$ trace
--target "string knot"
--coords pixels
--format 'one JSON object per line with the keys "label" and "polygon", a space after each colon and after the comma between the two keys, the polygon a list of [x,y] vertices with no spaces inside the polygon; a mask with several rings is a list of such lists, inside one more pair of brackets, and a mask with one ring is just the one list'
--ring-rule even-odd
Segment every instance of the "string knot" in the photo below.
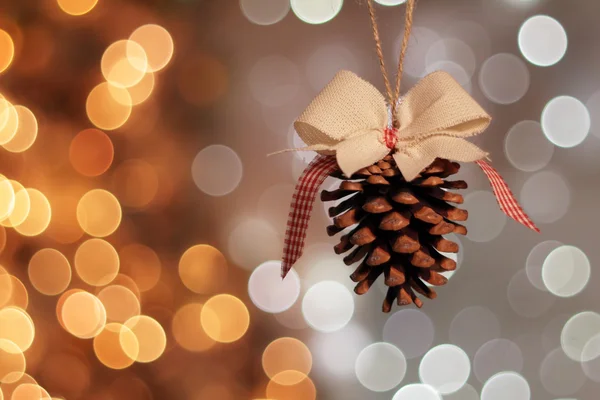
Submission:
{"label": "string knot", "polygon": [[391,150],[395,148],[397,141],[397,129],[393,127],[389,127],[384,129],[384,141],[386,146]]}

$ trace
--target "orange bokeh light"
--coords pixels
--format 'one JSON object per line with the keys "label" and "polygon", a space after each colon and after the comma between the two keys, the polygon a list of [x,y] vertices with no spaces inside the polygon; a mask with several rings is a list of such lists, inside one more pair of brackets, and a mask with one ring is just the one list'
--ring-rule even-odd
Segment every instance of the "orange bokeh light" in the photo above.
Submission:
{"label": "orange bokeh light", "polygon": [[20,233],[25,236],[34,236],[39,235],[44,232],[50,223],[51,219],[51,207],[49,202],[45,195],[38,190],[30,188],[26,189],[30,202],[30,209],[28,214],[24,221],[14,228]]}
{"label": "orange bokeh light", "polygon": [[47,295],[58,295],[67,289],[71,281],[72,274],[70,265],[68,260],[60,251],[53,249],[48,248],[40,250],[34,254],[30,260],[28,268],[28,274],[31,284],[41,293]]}
{"label": "orange bokeh light", "polygon": [[188,249],[181,257],[179,264],[179,276],[186,287],[196,293],[209,294],[218,291],[224,283],[227,275],[228,263],[222,253],[217,249],[209,245],[196,245]]}
{"label": "orange bokeh light", "polygon": [[118,254],[112,245],[106,241],[101,239],[89,239],[81,244],[76,251],[74,259],[74,263],[76,271],[80,278],[89,285],[98,286],[103,286],[108,284],[114,280],[119,271],[119,259]]}
{"label": "orange bokeh light", "polygon": [[16,153],[24,152],[31,147],[37,138],[38,128],[37,120],[32,111],[25,107],[19,105],[14,107],[17,114],[18,124],[15,134],[10,141],[4,144],[3,147],[8,151]]}
{"label": "orange bokeh light", "polygon": [[211,298],[203,305],[201,312],[201,323],[204,330],[210,338],[218,342],[225,343],[229,343],[237,341],[245,334],[249,327],[250,319],[248,310],[243,302],[236,297],[228,294],[221,294]]}
{"label": "orange bokeh light", "polygon": [[123,204],[130,207],[139,208],[147,206],[155,197],[158,191],[159,185],[158,177],[155,169],[148,163],[142,160],[127,160],[118,166],[113,175],[113,184],[115,188],[115,193]]}
{"label": "orange bokeh light", "polygon": [[[103,331],[99,335],[94,338],[93,344],[94,352],[101,363],[112,369],[123,369],[128,367],[133,364],[139,353],[139,344],[135,335],[128,327],[118,323],[110,323],[105,326]],[[130,353],[132,357],[128,356]]]}
{"label": "orange bokeh light", "polygon": [[77,291],[69,294],[65,299],[61,308],[61,315],[64,326],[67,331],[76,337],[85,339],[94,337],[102,331],[106,323],[106,311],[101,301],[95,296],[90,293],[83,291]]}
{"label": "orange bokeh light", "polygon": [[114,149],[111,139],[103,132],[96,129],[87,129],[78,133],[71,142],[69,150],[69,159],[74,169],[82,175],[91,177],[100,175],[107,171],[112,163],[114,155]]}
{"label": "orange bokeh light", "polygon": [[148,71],[155,72],[161,70],[167,65],[173,56],[174,46],[172,37],[166,29],[158,25],[153,24],[149,24],[137,28],[131,35],[129,39],[140,44],[144,49],[148,58]]}
{"label": "orange bokeh light", "polygon": [[66,13],[70,15],[77,16],[86,14],[94,8],[98,2],[98,0],[57,0],[59,7]]}
{"label": "orange bokeh light", "polygon": [[94,189],[83,195],[77,206],[77,219],[82,229],[91,236],[102,237],[108,236],[116,230],[121,222],[122,212],[119,202],[113,194],[105,190],[99,189]]}
{"label": "orange bokeh light", "polygon": [[15,50],[14,43],[10,35],[5,31],[0,29],[0,73],[4,72],[8,68],[12,62],[14,57]]}
{"label": "orange bokeh light", "polygon": [[[297,381],[289,380],[290,378],[294,379],[300,376],[308,375],[312,367],[312,356],[310,351],[304,343],[297,339],[289,337],[284,337],[273,341],[266,347],[263,353],[262,360],[263,369],[269,378],[274,379],[277,377],[287,379],[287,381],[279,381],[278,383],[284,385],[294,385],[300,382],[303,378]],[[301,375],[296,375],[292,374],[282,375],[280,373],[285,371],[296,371],[301,373]]]}
{"label": "orange bokeh light", "polygon": [[127,89],[114,86],[109,83],[105,82],[95,87],[90,93],[87,99],[86,108],[88,117],[93,124],[100,129],[111,130],[117,129],[124,125],[130,117],[132,109],[132,99]]}
{"label": "orange bokeh light", "polygon": [[140,314],[141,307],[138,298],[131,290],[124,286],[120,285],[109,285],[102,289],[97,295],[105,307],[107,315],[107,320],[110,322],[118,322],[123,323],[129,319]]}
{"label": "orange bokeh light", "polygon": [[173,317],[172,324],[172,332],[175,339],[180,346],[188,351],[197,352],[204,351],[214,346],[215,341],[208,336],[202,327],[200,319],[202,304],[198,303],[190,303],[180,308]]}
{"label": "orange bokeh light", "polygon": [[121,270],[129,276],[135,283],[140,291],[144,292],[149,290],[156,286],[161,276],[161,263],[157,254],[150,248],[140,244],[135,243],[124,246],[119,252],[119,256],[121,261]]}
{"label": "orange bokeh light", "polygon": [[[297,371],[285,371],[278,374],[271,380],[267,386],[266,394],[268,398],[276,399],[297,400],[316,400],[316,389],[314,384],[309,377]],[[281,382],[298,382],[290,385],[280,383]]]}

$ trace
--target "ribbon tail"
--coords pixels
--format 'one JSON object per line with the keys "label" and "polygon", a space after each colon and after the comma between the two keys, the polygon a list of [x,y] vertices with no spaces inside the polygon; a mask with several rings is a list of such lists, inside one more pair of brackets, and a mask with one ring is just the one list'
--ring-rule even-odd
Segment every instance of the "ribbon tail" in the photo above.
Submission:
{"label": "ribbon tail", "polygon": [[297,182],[290,207],[284,243],[281,272],[282,279],[284,278],[295,263],[301,256],[303,252],[307,229],[316,195],[321,185],[330,173],[338,169],[336,158],[332,156],[317,155],[305,169]]}
{"label": "ribbon tail", "polygon": [[481,160],[475,162],[480,167],[487,177],[490,183],[501,210],[508,216],[530,229],[539,233],[540,231],[523,210],[517,201],[506,183],[497,171],[486,162]]}

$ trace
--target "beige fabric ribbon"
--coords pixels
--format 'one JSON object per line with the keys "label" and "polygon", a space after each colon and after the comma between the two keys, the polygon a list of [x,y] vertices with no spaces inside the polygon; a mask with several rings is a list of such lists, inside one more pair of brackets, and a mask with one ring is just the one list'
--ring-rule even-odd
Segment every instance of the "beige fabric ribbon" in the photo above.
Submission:
{"label": "beige fabric ribbon", "polygon": [[[463,162],[473,162],[486,157],[487,153],[465,139],[483,132],[490,124],[491,118],[449,74],[439,71],[430,74],[417,83],[402,99],[395,114],[401,126],[395,132],[396,138],[393,156],[405,179],[410,182],[437,157]],[[372,85],[350,71],[340,71],[312,102],[294,124],[296,131],[308,147],[298,150],[314,150],[322,154],[335,154],[340,169],[347,176],[382,159],[392,150],[385,143],[384,132],[389,125],[387,108],[384,96]]]}

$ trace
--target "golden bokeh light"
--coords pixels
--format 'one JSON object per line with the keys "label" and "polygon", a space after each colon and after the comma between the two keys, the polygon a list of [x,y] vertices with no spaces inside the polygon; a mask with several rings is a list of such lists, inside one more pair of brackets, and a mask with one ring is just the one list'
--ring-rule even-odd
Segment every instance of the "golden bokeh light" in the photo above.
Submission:
{"label": "golden bokeh light", "polygon": [[26,362],[24,354],[16,344],[11,341],[4,339],[0,339],[0,383],[4,384],[7,383],[12,383],[18,381],[24,374],[26,366]]}
{"label": "golden bokeh light", "polygon": [[105,51],[101,60],[101,70],[104,77],[113,87],[124,88],[128,88],[134,86],[141,81],[148,69],[148,59],[144,48],[139,44],[132,40],[120,40],[110,45]]}
{"label": "golden bokeh light", "polygon": [[49,393],[43,388],[37,384],[29,383],[25,383],[16,387],[11,396],[11,400],[51,400]]}
{"label": "golden bokeh light", "polygon": [[107,82],[103,82],[94,88],[90,93],[87,99],[86,108],[88,117],[93,124],[100,129],[109,130],[114,130],[124,125],[131,115],[132,107],[132,99],[127,89],[114,86]]}
{"label": "golden bokeh light", "polygon": [[[7,241],[7,236],[6,229],[2,226],[0,224],[0,254],[5,249]],[[1,288],[1,283],[0,286]],[[1,303],[0,305],[1,307]]]}
{"label": "golden bokeh light", "polygon": [[10,341],[17,345],[22,352],[26,351],[32,345],[35,334],[35,330],[33,322],[28,314],[22,309],[15,307],[7,307],[0,310],[0,339],[2,339]]}
{"label": "golden bokeh light", "polygon": [[70,15],[77,16],[86,14],[94,8],[98,2],[98,0],[57,0],[59,7],[66,13]]}
{"label": "golden bokeh light", "polygon": [[103,304],[106,310],[107,317],[107,321],[124,323],[129,319],[140,314],[141,307],[138,298],[131,290],[124,286],[118,285],[111,285],[102,289],[97,296]]}
{"label": "golden bokeh light", "polygon": [[147,72],[138,83],[128,88],[132,101],[132,105],[137,105],[141,104],[147,100],[153,92],[155,85],[155,74],[151,72]]}
{"label": "golden bokeh light", "polygon": [[0,267],[0,307],[2,307],[8,303],[12,297],[13,289],[13,285],[12,281],[11,276],[1,265]]}
{"label": "golden bokeh light", "polygon": [[23,223],[29,214],[31,207],[31,202],[28,191],[24,188],[22,184],[14,180],[9,180],[15,194],[15,200],[13,209],[8,216],[3,219],[0,219],[0,225],[7,227],[15,227]]}
{"label": "golden bokeh light", "polygon": [[119,252],[121,264],[121,270],[129,276],[135,283],[141,292],[147,291],[153,288],[158,283],[161,276],[161,263],[157,254],[150,248],[141,244],[133,243],[123,247]]}
{"label": "golden bokeh light", "polygon": [[212,246],[203,244],[193,246],[184,252],[179,262],[179,275],[185,286],[195,293],[208,294],[213,293],[219,290],[225,282],[227,274],[228,265],[227,261],[222,253]]}
{"label": "golden bokeh light", "polygon": [[[282,378],[286,379],[293,378],[303,375],[308,375],[312,367],[312,356],[310,351],[304,343],[297,339],[289,337],[283,337],[275,340],[268,345],[263,352],[262,361],[263,368],[267,376],[271,379]],[[277,383],[284,385],[294,385],[300,382],[303,378],[297,381],[278,381]],[[296,371],[301,373],[301,375],[287,374],[279,374],[285,371]]]}
{"label": "golden bokeh light", "polygon": [[180,74],[178,76],[178,87],[183,97],[190,103],[201,107],[209,105],[223,97],[227,91],[229,86],[229,78],[226,68],[221,61],[207,54],[197,55],[182,65]]}
{"label": "golden bokeh light", "polygon": [[148,24],[137,28],[131,35],[129,39],[141,45],[147,54],[148,64],[148,70],[151,72],[155,72],[164,68],[169,62],[173,56],[174,48],[173,39],[167,30],[159,25],[152,24]]}
{"label": "golden bokeh light", "polygon": [[15,230],[25,236],[37,236],[44,232],[48,226],[51,220],[51,207],[49,202],[45,195],[38,190],[30,188],[26,189],[30,203],[30,209],[28,214],[24,221],[18,225],[14,226]]}
{"label": "golden bokeh light", "polygon": [[185,349],[192,352],[199,352],[204,351],[214,346],[215,341],[207,335],[202,326],[200,319],[202,304],[198,303],[190,303],[180,308],[173,317],[172,324],[172,332],[175,339],[180,346]]}
{"label": "golden bokeh light", "polygon": [[81,174],[88,177],[99,176],[108,170],[112,163],[114,155],[114,148],[111,140],[105,133],[97,129],[92,128],[81,131],[75,136],[71,142],[69,150],[69,159],[74,169]]}
{"label": "golden bokeh light", "polygon": [[61,308],[62,319],[65,329],[74,336],[84,339],[88,339],[96,336],[102,331],[106,323],[106,312],[102,303],[98,298],[90,293],[83,291],[77,291],[67,296]]}
{"label": "golden bokeh light", "polygon": [[118,227],[121,221],[122,215],[121,207],[116,197],[111,193],[105,190],[99,189],[94,189],[83,195],[77,206],[77,219],[82,229],[91,236],[101,237],[105,237],[113,233]]}
{"label": "golden bokeh light", "polygon": [[70,289],[66,291],[60,295],[57,301],[56,308],[56,317],[58,321],[63,329],[67,330],[64,323],[62,315],[63,306],[67,298],[69,298],[72,294],[80,292],[85,292],[81,289],[80,289],[74,288],[76,289]]}
{"label": "golden bokeh light", "polygon": [[[135,281],[130,277],[122,273],[119,273],[111,283],[111,285],[117,285],[122,286],[126,288],[133,293],[139,302],[141,299],[141,293]],[[120,260],[120,271],[122,270],[122,263]],[[103,288],[97,288],[98,294]]]}
{"label": "golden bokeh light", "polygon": [[18,126],[14,136],[11,140],[3,145],[6,150],[15,153],[23,152],[30,148],[36,140],[38,131],[38,125],[37,120],[32,111],[25,107],[19,105],[15,107],[18,119]]}
{"label": "golden bokeh light", "polygon": [[36,290],[43,294],[51,296],[57,295],[65,291],[71,282],[72,272],[68,259],[59,251],[51,248],[46,248],[40,250],[34,254],[30,260],[28,268],[28,275],[31,283]]}
{"label": "golden bokeh light", "polygon": [[118,254],[112,245],[104,240],[100,239],[89,239],[81,244],[76,251],[74,258],[75,269],[80,278],[89,285],[96,286],[103,286],[108,284],[114,280],[118,273],[120,264]]}
{"label": "golden bokeh light", "polygon": [[218,342],[225,343],[230,343],[239,340],[246,332],[249,326],[250,318],[248,310],[244,303],[236,297],[228,294],[221,294],[211,298],[203,305],[201,312],[201,323],[204,330],[209,337]]}
{"label": "golden bokeh light", "polygon": [[[51,222],[46,232],[49,237],[61,244],[69,244],[74,243],[80,239],[84,233],[77,220],[77,216],[76,212],[80,197],[65,193],[52,197],[51,201],[53,217]],[[19,204],[19,193],[17,193],[17,203],[16,210]],[[14,216],[16,211],[12,212]],[[10,218],[12,221],[12,214]]]}
{"label": "golden bokeh light", "polygon": [[15,191],[12,185],[10,180],[0,174],[0,220],[6,219],[13,211],[15,206],[16,198]]}
{"label": "golden bokeh light", "polygon": [[12,289],[11,297],[6,305],[9,306],[13,306],[26,310],[29,302],[29,296],[27,291],[23,283],[18,278],[13,275],[10,276],[11,281]]}
{"label": "golden bokeh light", "polygon": [[136,361],[142,363],[148,363],[156,360],[162,355],[166,347],[166,335],[162,326],[154,319],[148,316],[143,315],[136,316],[126,321],[124,325],[133,332],[139,344],[139,351],[137,355],[131,351],[131,348],[122,340],[122,347],[125,353]]}
{"label": "golden bokeh light", "polygon": [[159,185],[158,177],[155,169],[148,162],[141,160],[127,160],[118,166],[113,175],[113,185],[116,193],[123,204],[130,207],[139,208],[147,206],[155,197],[158,191]]}
{"label": "golden bokeh light", "polygon": [[37,384],[37,381],[27,373],[23,373],[18,379],[9,383],[3,381],[1,387],[4,394],[6,400],[10,400],[15,389],[21,385],[28,383],[33,384]]}
{"label": "golden bokeh light", "polygon": [[[266,394],[268,398],[273,399],[300,400],[316,400],[316,389],[314,384],[310,378],[302,373],[297,371],[283,371],[276,375],[267,385]],[[295,384],[287,385],[280,382],[296,382]]]}
{"label": "golden bokeh light", "polygon": [[13,60],[15,51],[14,43],[10,35],[4,30],[0,29],[0,73],[4,72],[11,64]]}
{"label": "golden bokeh light", "polygon": [[15,136],[17,132],[19,124],[19,116],[16,107],[7,100],[0,96],[0,146],[10,142]]}
{"label": "golden bokeh light", "polygon": [[102,332],[94,338],[93,343],[94,352],[101,363],[109,368],[118,370],[126,368],[133,364],[139,353],[139,345],[136,335],[127,327],[119,323],[109,323],[104,328]]}

